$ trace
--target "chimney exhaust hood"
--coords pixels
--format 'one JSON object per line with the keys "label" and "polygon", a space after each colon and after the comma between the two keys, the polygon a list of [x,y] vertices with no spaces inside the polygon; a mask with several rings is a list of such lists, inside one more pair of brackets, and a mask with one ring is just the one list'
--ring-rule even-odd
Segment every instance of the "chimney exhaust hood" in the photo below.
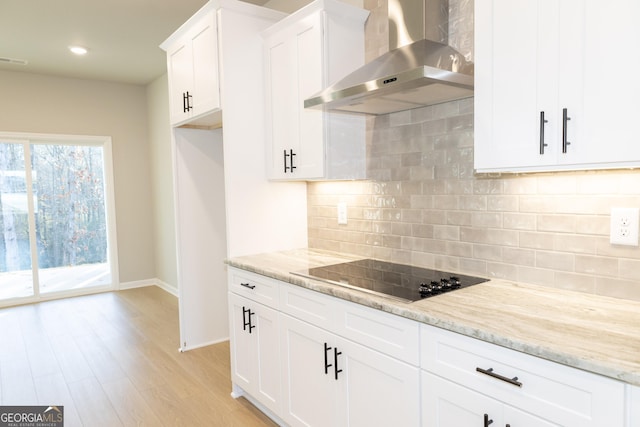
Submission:
{"label": "chimney exhaust hood", "polygon": [[389,30],[390,46],[402,45],[375,59],[304,102],[304,107],[346,112],[379,115],[411,109],[466,98],[473,96],[473,63],[467,61],[464,56],[446,43],[448,36],[448,0],[389,0]]}

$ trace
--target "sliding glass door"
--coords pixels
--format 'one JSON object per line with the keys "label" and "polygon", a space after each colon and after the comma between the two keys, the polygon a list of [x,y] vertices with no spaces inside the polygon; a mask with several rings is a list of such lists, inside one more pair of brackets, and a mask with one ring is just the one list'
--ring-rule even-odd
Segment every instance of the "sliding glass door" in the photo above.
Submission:
{"label": "sliding glass door", "polygon": [[49,297],[60,294],[79,294],[111,287],[115,284],[114,276],[115,232],[112,219],[113,211],[110,189],[111,177],[110,141],[106,138],[57,137],[38,135],[25,140],[0,140],[0,201],[2,215],[0,219],[0,300]]}
{"label": "sliding glass door", "polygon": [[32,259],[30,247],[30,223],[27,183],[27,176],[25,164],[25,144],[0,142],[0,299],[29,297],[34,295],[32,264]]}

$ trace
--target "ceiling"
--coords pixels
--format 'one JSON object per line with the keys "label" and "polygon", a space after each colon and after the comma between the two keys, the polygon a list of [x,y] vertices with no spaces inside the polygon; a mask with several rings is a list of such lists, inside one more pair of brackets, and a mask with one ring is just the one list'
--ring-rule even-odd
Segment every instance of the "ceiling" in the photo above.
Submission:
{"label": "ceiling", "polygon": [[[157,46],[208,1],[205,0],[0,0],[0,70],[6,70],[143,85],[149,83],[166,72],[166,54]],[[90,50],[85,56],[72,55],[67,48],[71,45],[82,45]],[[27,61],[26,65],[7,62],[1,58],[7,58]],[[244,0],[256,4],[264,4],[268,0]]]}

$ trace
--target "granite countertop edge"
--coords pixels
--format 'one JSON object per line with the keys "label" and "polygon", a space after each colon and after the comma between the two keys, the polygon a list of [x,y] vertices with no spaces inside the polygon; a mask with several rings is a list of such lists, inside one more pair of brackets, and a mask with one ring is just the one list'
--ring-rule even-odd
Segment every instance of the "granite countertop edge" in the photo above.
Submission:
{"label": "granite countertop edge", "polygon": [[[470,308],[464,303],[473,298],[478,314],[483,311],[483,300],[476,301],[476,292],[491,299],[492,293],[507,289],[515,295],[520,291],[528,293],[523,298],[529,297],[537,291],[541,294],[551,292],[561,298],[579,297],[588,300],[590,307],[577,306],[581,311],[601,310],[596,306],[600,300],[611,306],[611,301],[627,307],[640,318],[640,302],[622,300],[555,289],[534,285],[527,285],[500,280],[493,280],[448,294],[412,303],[406,303],[356,290],[296,275],[290,273],[304,268],[350,261],[364,258],[327,251],[301,249],[231,258],[224,261],[230,266],[258,274],[359,304],[464,335],[547,360],[619,380],[640,387],[640,338],[633,330],[630,355],[637,354],[637,360],[611,358],[604,354],[589,354],[581,348],[574,349],[570,344],[570,337],[560,346],[534,336],[528,337],[527,333],[511,334],[500,331],[500,322],[509,320],[507,312],[495,314],[489,322],[455,318],[447,313]],[[525,323],[520,325],[519,330],[524,331],[531,329]],[[609,331],[593,331],[595,336],[602,336]],[[637,330],[640,336],[640,323]],[[487,312],[493,308],[487,306]],[[629,343],[628,337],[623,342]],[[598,342],[591,342],[594,347]]]}

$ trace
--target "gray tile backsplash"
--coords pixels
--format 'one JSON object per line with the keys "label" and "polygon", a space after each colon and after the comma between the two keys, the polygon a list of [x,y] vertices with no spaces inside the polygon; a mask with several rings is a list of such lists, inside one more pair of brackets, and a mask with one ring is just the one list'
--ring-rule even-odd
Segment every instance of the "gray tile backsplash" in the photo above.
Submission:
{"label": "gray tile backsplash", "polygon": [[[367,163],[367,181],[308,182],[309,246],[458,272],[512,280],[623,298],[640,300],[640,248],[609,245],[609,216],[611,207],[640,207],[640,171],[597,171],[512,175],[475,175],[473,167],[473,98],[429,107],[370,118],[368,124]],[[364,0],[365,7],[372,11],[367,26],[367,56],[372,58],[386,51],[386,0]],[[451,1],[451,19],[463,22],[457,15],[461,9],[473,14],[473,1]],[[346,202],[348,207],[348,225],[337,225],[337,202]],[[473,50],[468,36],[450,37],[450,43],[457,39],[470,56]],[[464,25],[450,25],[455,29]]]}

